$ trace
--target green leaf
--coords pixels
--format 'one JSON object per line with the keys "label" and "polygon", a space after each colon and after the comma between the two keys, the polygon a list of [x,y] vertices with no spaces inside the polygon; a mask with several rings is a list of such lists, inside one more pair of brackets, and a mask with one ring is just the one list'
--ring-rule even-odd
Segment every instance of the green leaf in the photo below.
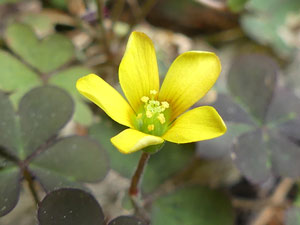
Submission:
{"label": "green leaf", "polygon": [[91,125],[92,121],[92,113],[89,107],[84,103],[84,99],[83,98],[79,93],[76,88],[76,81],[81,77],[88,74],[92,73],[93,72],[89,69],[84,67],[76,66],[78,67],[73,67],[55,74],[49,79],[49,83],[60,87],[61,88],[65,89],[69,93],[71,94],[75,101],[75,105],[74,120],[79,123],[86,126]]}
{"label": "green leaf", "polygon": [[288,209],[286,213],[285,220],[285,224],[288,225],[300,225],[300,208],[298,207],[292,207]]}
{"label": "green leaf", "polygon": [[11,167],[4,169],[0,169],[0,217],[5,215],[9,213],[16,205],[18,201],[19,197],[20,189],[20,175],[19,168],[15,167]]}
{"label": "green leaf", "polygon": [[5,33],[5,38],[8,45],[13,51],[21,57],[27,62],[31,65],[36,68],[40,71],[44,73],[48,73],[57,69],[66,63],[71,60],[74,55],[74,48],[71,41],[67,38],[62,35],[58,34],[51,35],[44,39],[40,41],[36,36],[32,29],[28,26],[23,24],[15,23],[8,26]]}
{"label": "green leaf", "polygon": [[82,184],[78,182],[70,177],[68,177],[54,171],[50,171],[49,169],[35,166],[36,165],[32,164],[28,166],[30,171],[35,176],[37,180],[41,185],[46,193],[55,190],[62,188],[76,188],[88,191],[90,190]]}
{"label": "green leaf", "polygon": [[[185,167],[191,160],[194,153],[194,145],[192,144],[181,145],[170,143],[165,143],[164,147],[157,153],[151,156],[145,171],[142,188],[144,192],[148,192],[152,191],[160,184],[168,178]],[[141,152],[137,152],[132,154],[123,154],[118,151],[110,142],[110,138],[117,134],[125,128],[112,121],[104,117],[101,122],[91,127],[89,131],[90,135],[99,141],[102,146],[106,149],[110,158],[111,168],[115,170],[123,176],[130,178],[132,175],[138,163],[140,156]],[[168,163],[166,166],[166,159],[168,159]]]}
{"label": "green leaf", "polygon": [[85,126],[89,126],[92,124],[93,120],[93,115],[92,111],[86,103],[82,103],[82,102],[78,100],[77,102],[75,99],[75,110],[73,119],[78,123]]}
{"label": "green leaf", "polygon": [[38,220],[40,225],[104,225],[104,215],[101,208],[99,204],[94,197],[90,194],[81,190],[75,189],[59,189],[48,194],[39,205],[38,214]]}
{"label": "green leaf", "polygon": [[154,202],[152,208],[152,225],[165,225],[167,224],[178,225],[186,224],[184,225],[232,225],[234,222],[234,213],[230,202],[227,196],[221,192],[204,187],[198,186],[193,187],[184,188],[166,196],[161,197]]}
{"label": "green leaf", "polygon": [[239,11],[243,10],[245,5],[249,0],[228,0],[227,3],[227,4],[231,11],[235,12],[239,12]]}
{"label": "green leaf", "polygon": [[[300,5],[299,1],[295,0],[286,0],[285,3],[287,4],[282,4],[282,1],[280,0],[266,1],[254,0],[250,0],[247,5],[250,8],[248,9],[255,10],[261,12],[275,12],[275,11],[279,13],[280,11],[280,15],[279,16],[285,15],[285,13],[292,11],[296,11]],[[275,15],[269,14],[267,15],[270,17],[274,16]]]}
{"label": "green leaf", "polygon": [[145,223],[139,219],[131,216],[121,216],[119,217],[118,217],[112,220],[107,224],[109,225],[145,225]]}
{"label": "green leaf", "polygon": [[247,6],[251,13],[242,15],[241,20],[241,24],[245,31],[249,36],[262,44],[267,44],[271,46],[278,54],[284,57],[291,56],[296,48],[296,45],[289,39],[296,38],[296,34],[293,34],[293,26],[289,25],[290,18],[292,14],[298,15],[298,11],[300,10],[300,5],[299,1],[295,0],[286,0],[283,5],[281,0],[266,1],[254,0],[249,0]]}
{"label": "green leaf", "polygon": [[27,13],[21,17],[23,23],[28,25],[34,29],[34,30],[38,35],[39,36],[43,37],[48,34],[52,33],[54,31],[54,27],[55,25],[53,21],[47,14],[48,13],[40,13],[34,12],[36,13]]}
{"label": "green leaf", "polygon": [[[108,171],[108,160],[105,152],[101,148],[97,142],[85,137],[74,136],[72,137],[64,138],[59,141],[34,158],[29,167],[33,173],[40,179],[42,184],[44,180],[43,175],[46,174],[54,176],[61,177],[62,181],[83,182],[95,182],[103,179]],[[59,181],[52,187],[59,188]]]}
{"label": "green leaf", "polygon": [[1,4],[12,3],[16,3],[22,0],[0,0],[0,6]]}
{"label": "green leaf", "polygon": [[[245,14],[241,19],[241,24],[246,33],[253,39],[264,45],[271,45],[276,52],[281,56],[286,57],[292,54],[293,53],[293,49],[288,46],[280,36],[278,36],[277,28],[276,24],[270,24],[270,23],[269,19],[264,16],[266,15],[258,15],[254,16]],[[257,32],[260,31],[262,30],[265,32]]]}
{"label": "green leaf", "polygon": [[228,83],[229,89],[234,97],[241,103],[243,104],[244,108],[252,114],[257,120],[260,124],[264,123],[267,111],[271,101],[276,83],[277,75],[279,69],[276,63],[270,58],[264,55],[254,54],[247,54],[249,55],[244,55],[235,60],[228,73]]}
{"label": "green leaf", "polygon": [[92,73],[93,72],[89,69],[85,67],[79,66],[75,66],[62,71],[51,76],[51,77],[48,82],[61,88],[66,90],[69,93],[76,99],[84,100],[83,99],[83,98],[77,90],[76,87],[76,83],[79,78],[88,74]]}
{"label": "green leaf", "polygon": [[42,83],[38,75],[31,70],[17,59],[10,54],[4,51],[0,50],[0,89],[4,91],[12,93],[11,98],[15,101],[13,102],[18,102],[22,95],[32,88]]}
{"label": "green leaf", "polygon": [[7,159],[3,156],[1,154],[2,149],[0,147],[0,171],[6,167],[7,167],[8,164],[12,162],[8,161],[8,159]]}
{"label": "green leaf", "polygon": [[[271,153],[264,140],[262,131],[260,129],[241,135],[237,140],[236,144],[234,146],[234,160],[238,168],[244,176],[254,183],[257,183],[265,181],[272,176],[272,163],[270,157],[271,157]],[[269,138],[265,136],[266,139]]]}
{"label": "green leaf", "polygon": [[5,152],[10,154],[14,156],[18,156],[20,154],[19,149],[20,144],[21,146],[20,136],[18,128],[18,122],[12,105],[7,95],[2,92],[0,92],[0,119],[1,117],[0,126],[0,151],[2,150],[1,149],[5,150]]}
{"label": "green leaf", "polygon": [[59,9],[66,10],[68,9],[67,1],[65,0],[49,0],[50,4],[54,7]]}
{"label": "green leaf", "polygon": [[[155,154],[151,155],[151,156],[146,167],[142,185],[142,190],[147,193],[152,191],[165,181],[187,166],[192,160],[195,153],[195,149],[194,144],[180,144],[182,145],[167,142],[159,152]],[[137,162],[134,164],[137,165]]]}
{"label": "green leaf", "polygon": [[132,175],[137,164],[140,156],[141,152],[137,152],[132,154],[122,154],[114,147],[110,141],[111,138],[116,135],[120,132],[126,128],[118,124],[107,117],[103,115],[100,122],[92,126],[89,130],[89,135],[95,139],[99,141],[99,142],[107,152],[109,156],[111,168],[115,170],[123,176],[128,177]]}
{"label": "green leaf", "polygon": [[47,141],[55,136],[58,132],[70,119],[73,113],[74,106],[71,97],[64,91],[56,87],[46,86],[44,87],[36,88],[31,91],[24,96],[20,103],[19,108],[20,121],[23,138],[24,154],[20,157],[23,159],[31,154]]}

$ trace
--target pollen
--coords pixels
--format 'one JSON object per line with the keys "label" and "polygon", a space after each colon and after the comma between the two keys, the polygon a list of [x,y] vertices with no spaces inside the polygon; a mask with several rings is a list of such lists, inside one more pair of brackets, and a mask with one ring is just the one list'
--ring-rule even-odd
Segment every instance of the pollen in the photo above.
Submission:
{"label": "pollen", "polygon": [[169,103],[165,101],[164,101],[162,102],[161,103],[162,107],[166,109],[169,108]]}
{"label": "pollen", "polygon": [[148,124],[148,128],[147,126],[148,131],[153,131],[155,127],[154,128],[154,124],[150,124],[149,126]]}
{"label": "pollen", "polygon": [[147,110],[146,113],[147,118],[151,118],[153,115],[153,113],[151,111]]}
{"label": "pollen", "polygon": [[144,95],[141,99],[142,102],[147,103],[149,101],[149,97],[145,96]]}
{"label": "pollen", "polygon": [[169,118],[170,112],[168,109],[170,104],[166,101],[160,101],[156,98],[158,93],[156,90],[151,90],[149,96],[143,96],[140,98],[141,104],[139,109],[134,119],[134,126],[135,126],[137,130],[154,135],[160,136],[164,134],[167,130],[169,125]]}
{"label": "pollen", "polygon": [[159,123],[164,124],[166,120],[165,121],[165,117],[163,113],[160,113],[157,117],[157,119],[161,122]]}
{"label": "pollen", "polygon": [[150,95],[156,95],[157,93],[157,91],[155,90],[150,90]]}

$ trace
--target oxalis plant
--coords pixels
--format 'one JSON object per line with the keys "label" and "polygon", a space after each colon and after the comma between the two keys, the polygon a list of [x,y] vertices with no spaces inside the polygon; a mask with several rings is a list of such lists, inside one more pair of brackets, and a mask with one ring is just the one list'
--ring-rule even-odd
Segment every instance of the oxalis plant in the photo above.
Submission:
{"label": "oxalis plant", "polygon": [[226,132],[226,125],[216,110],[210,106],[202,106],[186,111],[206,94],[216,81],[221,70],[221,64],[215,53],[195,51],[187,52],[177,57],[169,69],[161,88],[159,82],[159,77],[155,50],[151,39],[141,32],[133,32],[129,38],[125,53],[119,68],[119,78],[121,86],[127,100],[117,91],[96,74],[90,74],[79,79],[76,86],[80,93],[100,107],[109,116],[115,121],[127,127],[124,131],[111,138],[111,142],[121,153],[128,154],[141,150],[142,154],[135,172],[132,177],[129,192],[130,197],[135,209],[138,213],[143,214],[143,208],[140,199],[139,185],[145,167],[151,155],[162,149],[165,141],[177,143],[187,143],[211,139],[220,136]]}
{"label": "oxalis plant", "polygon": [[[8,214],[17,204],[23,181],[27,184],[38,209],[37,218],[40,225],[78,225],[99,225],[103,224],[116,225],[171,224],[175,221],[188,219],[193,224],[205,223],[224,224],[232,224],[234,216],[228,198],[220,192],[201,186],[183,188],[154,202],[152,198],[142,199],[140,186],[144,171],[151,155],[156,168],[151,172],[155,174],[160,166],[155,156],[173,159],[175,163],[170,163],[170,168],[161,173],[163,178],[170,176],[188,162],[193,152],[187,145],[184,153],[175,145],[211,139],[223,135],[226,131],[226,125],[216,110],[210,106],[201,106],[189,110],[213,85],[217,79],[221,70],[220,61],[214,53],[194,51],[181,54],[171,66],[161,87],[159,83],[159,78],[155,52],[152,42],[143,32],[133,32],[129,38],[125,54],[119,68],[119,80],[127,100],[99,76],[91,73],[77,80],[76,87],[81,94],[96,104],[113,120],[127,128],[111,138],[111,146],[115,146],[121,153],[134,155],[137,151],[141,151],[140,159],[130,182],[129,195],[136,216],[120,216],[108,221],[102,208],[89,189],[82,183],[101,181],[105,176],[109,168],[107,155],[99,143],[89,137],[75,136],[61,136],[60,131],[72,117],[74,109],[74,102],[67,92],[57,87],[48,85],[32,89],[21,98],[19,104],[15,107],[8,93],[0,92],[0,147],[0,217]],[[189,210],[177,218],[172,216],[177,210],[170,205],[178,205]],[[152,191],[156,181],[151,181],[148,191]],[[220,211],[219,217],[214,216],[212,209]],[[148,208],[149,203],[153,205],[150,217]],[[162,156],[164,146],[169,156]],[[165,141],[176,143],[171,148]],[[202,199],[196,203],[194,199]],[[191,167],[184,173],[189,173]],[[165,179],[158,179],[161,183]],[[94,128],[94,133],[99,133]]]}

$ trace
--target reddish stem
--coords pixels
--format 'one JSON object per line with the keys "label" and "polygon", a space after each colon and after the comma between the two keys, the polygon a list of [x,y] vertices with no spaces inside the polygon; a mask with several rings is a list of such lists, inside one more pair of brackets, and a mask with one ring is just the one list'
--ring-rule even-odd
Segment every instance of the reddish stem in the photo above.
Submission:
{"label": "reddish stem", "polygon": [[139,185],[141,181],[142,175],[145,167],[150,156],[150,154],[145,152],[143,152],[140,159],[137,167],[135,172],[133,176],[132,175],[131,184],[129,190],[129,195],[132,197],[137,197],[139,194]]}

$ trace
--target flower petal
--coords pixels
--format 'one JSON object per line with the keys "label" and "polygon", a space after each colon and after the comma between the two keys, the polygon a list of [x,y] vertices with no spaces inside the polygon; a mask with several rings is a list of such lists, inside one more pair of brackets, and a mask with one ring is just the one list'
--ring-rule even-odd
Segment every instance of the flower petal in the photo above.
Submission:
{"label": "flower petal", "polygon": [[185,113],[181,116],[176,119],[169,130],[164,134],[162,138],[168,141],[176,143],[186,143],[200,141],[214,138],[223,135],[226,131],[226,126],[222,119],[218,113],[213,107],[209,106],[203,106],[191,110]]}
{"label": "flower petal", "polygon": [[135,152],[149,146],[153,145],[157,145],[162,143],[165,141],[160,137],[159,137],[143,133],[139,131],[132,129],[127,129],[112,138],[111,139],[112,144],[122,153],[127,154]]}
{"label": "flower petal", "polygon": [[98,105],[101,109],[105,111],[105,113],[117,122],[121,124],[129,127],[133,127],[132,123],[131,118],[134,114],[132,109],[125,99],[121,96],[119,92],[117,91],[100,77],[94,74],[90,74],[83,77],[78,80],[76,84],[76,87],[80,93],[93,102]]}
{"label": "flower petal", "polygon": [[140,99],[144,96],[149,96],[150,90],[159,90],[159,79],[157,63],[155,51],[153,44],[151,40],[148,36],[143,33],[139,32],[133,32],[130,37],[128,41],[127,47],[124,55],[119,67],[119,78],[121,86],[126,97],[136,113],[141,103]]}
{"label": "flower petal", "polygon": [[163,83],[160,91],[159,96],[160,101],[167,101],[170,105],[172,112],[172,116],[171,121],[177,117],[188,109],[202,97],[204,96],[213,85],[217,79],[221,70],[221,66],[220,62],[218,58],[214,53],[208,52],[198,52],[194,51],[184,53],[177,57],[169,69]]}

